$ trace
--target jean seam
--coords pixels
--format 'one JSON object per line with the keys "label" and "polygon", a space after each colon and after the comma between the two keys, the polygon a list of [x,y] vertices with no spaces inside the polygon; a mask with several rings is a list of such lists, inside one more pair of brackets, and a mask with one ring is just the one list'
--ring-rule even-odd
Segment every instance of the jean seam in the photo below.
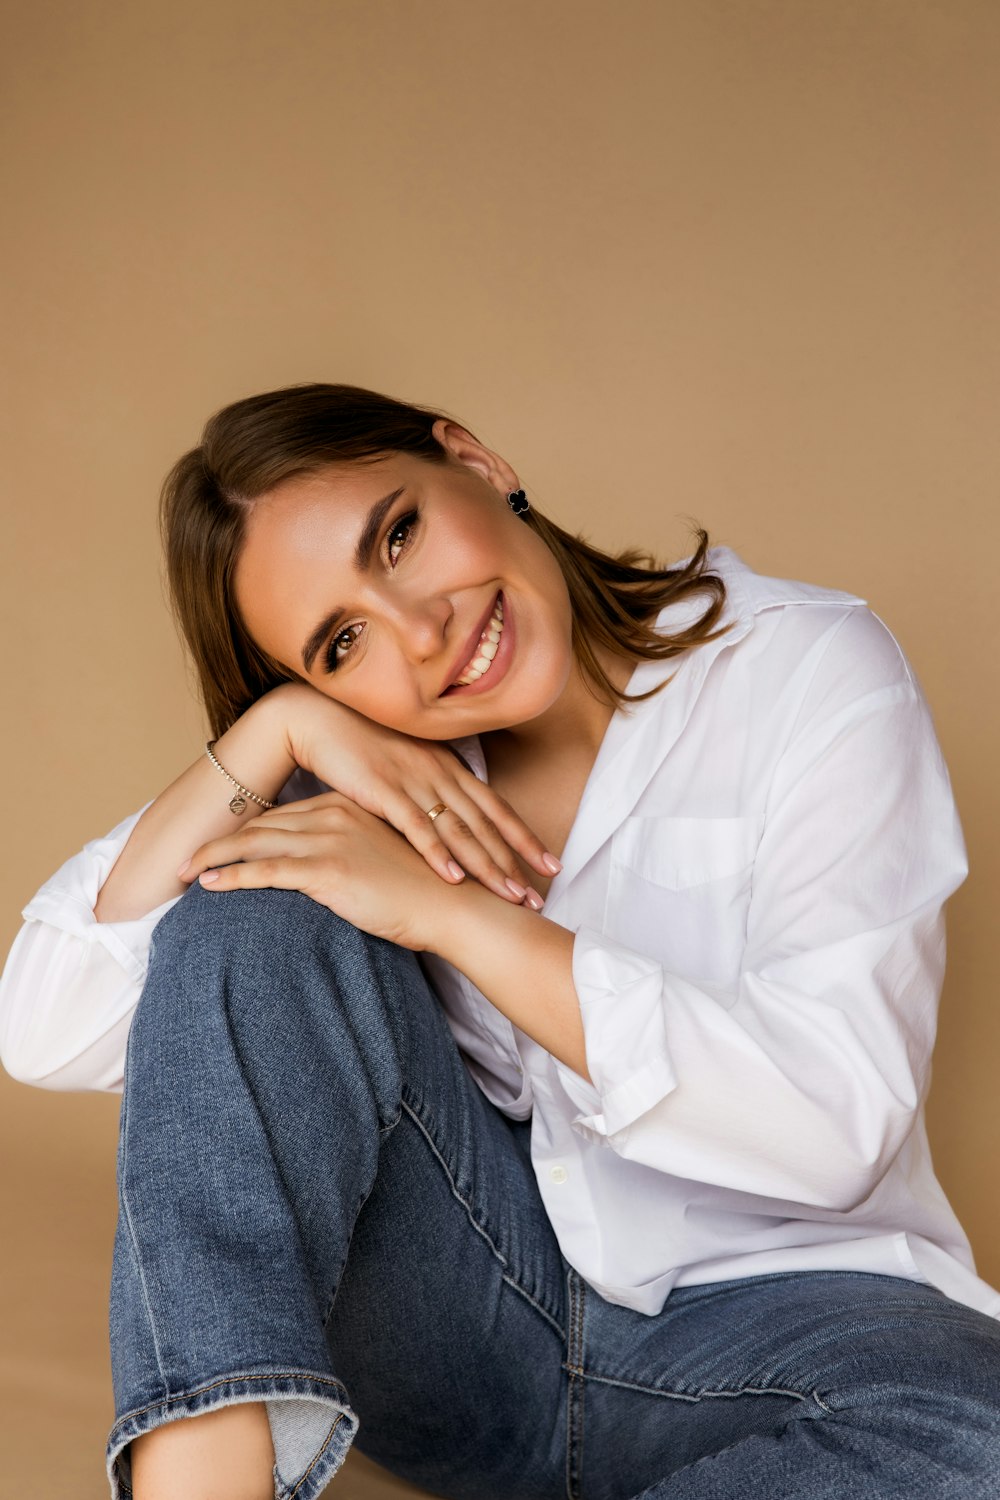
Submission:
{"label": "jean seam", "polygon": [[583,1336],[585,1303],[587,1284],[575,1270],[569,1270],[568,1275],[570,1329],[565,1367],[568,1376],[566,1459],[566,1494],[569,1500],[578,1500],[581,1491],[583,1458],[584,1387],[583,1382]]}
{"label": "jean seam", "polygon": [[509,1260],[496,1244],[487,1230],[479,1221],[472,1206],[460,1190],[448,1165],[425,1125],[413,1108],[403,1099],[401,1108],[411,1119],[426,1141],[430,1150],[439,1163],[447,1179],[452,1195],[464,1208],[472,1226],[484,1240],[495,1257],[503,1268],[502,1280],[526,1300],[557,1333],[561,1341],[565,1342],[566,1332],[557,1321],[531,1293],[517,1281],[511,1272]]}
{"label": "jean seam", "polygon": [[344,1419],[344,1413],[340,1411],[334,1420],[312,1462],[293,1489],[289,1493],[288,1500],[294,1500],[294,1497],[308,1478],[324,1453],[327,1449],[337,1428]]}
{"label": "jean seam", "polygon": [[[702,1465],[708,1466],[735,1448],[738,1448],[745,1438],[739,1438],[724,1447],[713,1452],[703,1454],[689,1462],[672,1471],[669,1477],[672,1482],[682,1475],[691,1471]],[[774,1434],[779,1438],[791,1427],[793,1421],[798,1419],[790,1418],[788,1422]],[[814,1398],[818,1401],[818,1397],[812,1392]],[[642,1495],[635,1499],[642,1500]],[[823,1407],[826,1412],[830,1408]],[[801,1399],[810,1399],[806,1396]]]}
{"label": "jean seam", "polygon": [[122,1155],[120,1176],[121,1182],[119,1198],[135,1262],[144,1305],[149,1325],[159,1375],[169,1399],[170,1384],[165,1371],[143,1264],[137,1235],[134,1228],[130,1206],[127,1197],[126,1180],[128,1171],[127,1122],[128,1098],[128,1063],[126,1058],[121,1121],[119,1126],[122,1145]]}
{"label": "jean seam", "polygon": [[[259,1373],[234,1373],[182,1393],[132,1409],[117,1420],[109,1435],[109,1445],[113,1444],[115,1436],[124,1425],[156,1408],[190,1400],[223,1386],[238,1382],[262,1381],[267,1382],[303,1378],[315,1384],[334,1387],[338,1395],[346,1401],[350,1399],[341,1381],[306,1371],[272,1371]],[[276,1494],[280,1494],[282,1500],[292,1500],[328,1450],[335,1432],[347,1414],[339,1410],[307,1470],[299,1478],[291,1490],[281,1480],[276,1463],[272,1471]],[[131,1497],[134,1491],[118,1470],[117,1481],[124,1496]]]}
{"label": "jean seam", "polygon": [[784,1396],[807,1402],[812,1401],[832,1416],[832,1410],[822,1399],[815,1388],[807,1392],[784,1387],[747,1385],[735,1388],[708,1388],[691,1393],[670,1390],[597,1374],[592,1371],[580,1371],[583,1379],[606,1385],[669,1399],[695,1404],[703,1399],[739,1397],[743,1395]]}
{"label": "jean seam", "polygon": [[169,1395],[124,1413],[115,1423],[110,1435],[112,1439],[119,1428],[132,1419],[163,1405],[168,1406],[200,1396],[221,1386],[243,1381],[277,1381],[291,1379],[305,1379],[314,1383],[334,1387],[346,1400],[349,1396],[341,1381],[328,1377],[324,1377],[305,1370],[266,1371],[258,1374],[237,1372],[225,1375],[209,1383],[175,1395]]}

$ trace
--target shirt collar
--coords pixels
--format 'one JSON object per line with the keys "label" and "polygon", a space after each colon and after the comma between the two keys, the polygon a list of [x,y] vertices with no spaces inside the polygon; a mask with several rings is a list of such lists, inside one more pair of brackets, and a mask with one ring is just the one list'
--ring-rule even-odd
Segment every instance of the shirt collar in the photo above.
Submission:
{"label": "shirt collar", "polygon": [[[645,692],[672,677],[673,681],[652,697],[615,712],[610,721],[586,785],[562,858],[563,870],[552,882],[545,909],[551,912],[563,890],[628,815],[687,724],[713,661],[749,634],[757,614],[770,608],[814,604],[862,605],[866,602],[857,595],[800,582],[757,574],[729,547],[719,546],[708,550],[706,569],[720,575],[726,586],[726,599],[717,627],[730,626],[724,633],[673,659],[638,663],[625,690],[630,694]],[[699,594],[663,607],[657,618],[657,632],[674,633],[694,623],[704,612],[707,595]],[[478,735],[449,742],[478,778],[487,781],[485,760]]]}

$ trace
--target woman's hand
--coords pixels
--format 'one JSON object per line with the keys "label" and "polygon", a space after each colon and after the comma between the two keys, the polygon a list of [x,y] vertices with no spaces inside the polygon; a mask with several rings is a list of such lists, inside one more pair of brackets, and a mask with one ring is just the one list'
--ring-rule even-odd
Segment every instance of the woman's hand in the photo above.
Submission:
{"label": "woman's hand", "polygon": [[414,951],[430,949],[448,917],[442,908],[451,896],[419,853],[380,817],[364,810],[352,799],[335,791],[270,810],[235,832],[200,846],[183,872],[182,879],[188,883],[199,877],[206,888],[213,891],[266,888],[299,890],[360,929]]}
{"label": "woman's hand", "polygon": [[[531,885],[531,869],[550,877],[562,867],[504,799],[469,771],[444,744],[421,740],[382,726],[303,684],[289,684],[273,690],[269,697],[282,699],[289,747],[293,760],[363,809],[396,828],[439,876],[453,885],[464,871],[508,901],[540,908],[542,899]],[[440,802],[449,809],[432,821],[426,814]]]}
{"label": "woman's hand", "polygon": [[573,934],[555,923],[535,918],[532,912],[497,905],[490,892],[471,881],[464,889],[446,886],[410,844],[388,824],[339,793],[333,792],[268,811],[235,833],[207,842],[195,854],[183,876],[187,882],[199,877],[208,891],[271,888],[299,890],[359,929],[413,951],[437,953],[467,975],[497,1007],[530,1036],[589,1082],[585,1038],[572,972]]}

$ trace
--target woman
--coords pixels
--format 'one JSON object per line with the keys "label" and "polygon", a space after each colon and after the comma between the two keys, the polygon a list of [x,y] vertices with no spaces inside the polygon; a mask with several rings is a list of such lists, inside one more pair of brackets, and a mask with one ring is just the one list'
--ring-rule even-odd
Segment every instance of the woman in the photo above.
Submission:
{"label": "woman", "polygon": [[112,1496],[312,1500],[337,1470],[351,1441],[393,1471],[442,1496],[528,1497],[984,1497],[1000,1490],[1000,1297],[975,1276],[968,1244],[932,1173],[922,1116],[943,960],[942,905],[967,872],[961,833],[926,703],[892,635],[856,596],[760,576],[701,534],[694,557],[665,572],[640,553],[609,560],[531,510],[511,466],[447,416],[352,387],[311,385],[250,398],[220,411],[166,481],[163,518],[171,586],[216,738],[159,798],[69,862],[30,903],[3,980],[3,1063],[15,1076],[50,1087],[123,1089],[110,1327],[117,1417],[107,1448]]}

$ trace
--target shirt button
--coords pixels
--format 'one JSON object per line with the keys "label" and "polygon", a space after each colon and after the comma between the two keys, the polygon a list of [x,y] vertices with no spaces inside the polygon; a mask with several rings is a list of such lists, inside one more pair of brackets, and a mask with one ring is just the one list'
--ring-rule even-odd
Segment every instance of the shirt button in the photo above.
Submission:
{"label": "shirt button", "polygon": [[562,1184],[566,1182],[568,1178],[568,1173],[565,1167],[561,1165],[556,1165],[550,1169],[550,1177],[553,1183],[558,1184]]}

